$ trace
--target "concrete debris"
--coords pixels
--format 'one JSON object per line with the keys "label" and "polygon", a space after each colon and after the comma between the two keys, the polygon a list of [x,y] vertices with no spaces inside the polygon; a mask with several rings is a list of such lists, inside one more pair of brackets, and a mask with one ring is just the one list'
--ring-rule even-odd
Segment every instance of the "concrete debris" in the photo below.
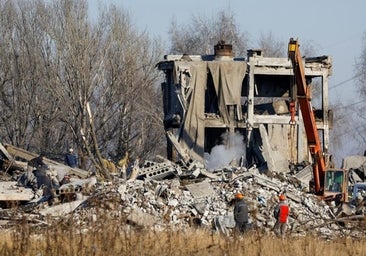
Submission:
{"label": "concrete debris", "polygon": [[297,172],[294,176],[304,184],[308,187],[309,183],[312,178],[313,174],[313,169],[311,164],[308,165]]}
{"label": "concrete debris", "polygon": [[190,192],[194,199],[195,198],[200,198],[205,197],[214,196],[215,192],[208,180],[204,180],[203,182],[186,185],[186,187]]}
{"label": "concrete debris", "polygon": [[166,178],[166,177],[171,175],[174,173],[181,173],[179,168],[175,168],[175,166],[172,162],[168,161],[166,161],[162,163],[154,163],[150,161],[146,161],[143,168],[140,168],[138,175],[141,177],[149,179],[154,179],[156,180]]}
{"label": "concrete debris", "polygon": [[[77,168],[73,168],[52,160],[51,159],[43,158],[44,161],[52,171],[53,170],[57,171],[59,178],[61,178],[66,174],[71,174],[81,178],[85,178],[88,176],[88,172],[84,170]],[[9,152],[8,153],[7,159],[11,161],[11,162],[15,161],[12,156],[24,159],[24,160],[28,161],[32,159],[38,155],[14,146],[9,144],[4,144],[4,146],[0,147],[1,153],[5,155],[5,152]]]}
{"label": "concrete debris", "polygon": [[[250,210],[250,225],[256,229],[266,233],[272,234],[275,221],[273,214],[280,193],[285,193],[291,210],[288,233],[293,236],[303,236],[311,234],[329,239],[346,235],[354,237],[364,236],[364,231],[360,222],[364,220],[364,200],[359,197],[357,206],[350,204],[337,206],[329,205],[304,189],[306,179],[296,179],[297,175],[271,172],[261,173],[254,165],[249,169],[242,167],[226,167],[222,169],[207,171],[202,164],[191,162],[191,165],[180,165],[164,159],[160,163],[149,161],[140,167],[135,163],[135,173],[127,177],[114,175],[112,181],[104,182],[93,176],[87,178],[71,177],[57,189],[51,198],[44,195],[36,196],[39,191],[17,186],[15,181],[9,182],[0,182],[1,223],[8,226],[12,219],[19,219],[21,213],[38,225],[50,223],[48,218],[61,219],[68,217],[74,218],[77,223],[87,228],[89,223],[98,221],[98,212],[110,218],[124,218],[126,225],[130,225],[148,228],[172,229],[185,229],[191,227],[198,227],[212,229],[225,235],[231,235],[235,224],[233,217],[233,203],[234,195],[238,192],[243,193]],[[17,213],[11,217],[9,212],[14,212],[14,208],[5,203],[18,202]],[[304,172],[309,170],[304,168]]]}
{"label": "concrete debris", "polygon": [[60,217],[64,216],[72,212],[78,207],[86,200],[84,199],[80,199],[82,200],[78,200],[62,204],[49,207],[43,209],[39,211],[39,214],[43,216],[47,216]]}
{"label": "concrete debris", "polygon": [[154,216],[151,215],[142,211],[141,209],[135,208],[131,210],[131,211],[126,220],[136,225],[146,227],[150,227],[154,225],[156,221]]}
{"label": "concrete debris", "polygon": [[16,186],[16,182],[0,182],[0,201],[27,201],[31,200],[34,196],[34,192],[29,188],[20,187]]}

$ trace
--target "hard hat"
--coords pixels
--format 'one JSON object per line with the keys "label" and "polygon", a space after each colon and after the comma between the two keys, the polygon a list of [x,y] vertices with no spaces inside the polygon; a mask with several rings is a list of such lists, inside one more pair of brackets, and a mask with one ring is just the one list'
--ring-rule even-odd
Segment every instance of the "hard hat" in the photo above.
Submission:
{"label": "hard hat", "polygon": [[286,198],[284,194],[281,194],[279,197],[280,202],[281,201],[285,200],[285,198]]}
{"label": "hard hat", "polygon": [[72,153],[73,152],[73,148],[69,148],[69,152]]}
{"label": "hard hat", "polygon": [[235,196],[236,199],[241,199],[245,196],[243,194],[239,193],[238,192]]}

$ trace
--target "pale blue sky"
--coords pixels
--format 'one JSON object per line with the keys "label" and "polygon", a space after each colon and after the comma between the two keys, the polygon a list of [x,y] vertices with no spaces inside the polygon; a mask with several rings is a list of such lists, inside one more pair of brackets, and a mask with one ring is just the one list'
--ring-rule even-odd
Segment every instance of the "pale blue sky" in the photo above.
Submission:
{"label": "pale blue sky", "polygon": [[[210,18],[223,10],[231,10],[241,30],[250,34],[250,48],[257,48],[256,43],[260,35],[272,32],[278,40],[283,41],[285,50],[290,37],[298,38],[300,43],[314,45],[318,55],[330,55],[333,59],[333,74],[330,80],[330,87],[337,86],[329,91],[331,99],[349,102],[353,102],[356,94],[353,89],[353,80],[343,83],[355,75],[354,69],[356,61],[361,52],[362,35],[366,30],[366,0],[345,1],[319,0],[296,1],[284,0],[275,1],[267,0],[186,0],[182,1],[166,0],[104,0],[101,4],[106,5],[112,3],[128,11],[131,16],[133,24],[140,30],[145,30],[152,36],[160,36],[168,46],[168,31],[173,18],[180,24],[190,23],[190,17],[200,15]],[[93,11],[97,9],[99,0],[88,0]],[[169,48],[165,54],[169,54]]]}

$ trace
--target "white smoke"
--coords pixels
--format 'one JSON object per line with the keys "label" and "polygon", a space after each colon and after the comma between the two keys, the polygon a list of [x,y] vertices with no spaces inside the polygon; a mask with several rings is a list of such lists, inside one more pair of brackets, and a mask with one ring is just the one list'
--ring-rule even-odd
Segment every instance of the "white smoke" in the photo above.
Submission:
{"label": "white smoke", "polygon": [[227,132],[221,135],[223,140],[223,144],[214,146],[211,151],[211,153],[205,153],[204,160],[205,158],[205,166],[207,170],[213,170],[222,168],[230,165],[233,161],[239,162],[242,156],[245,156],[246,151],[246,147],[244,142],[243,137],[239,132],[233,133]]}

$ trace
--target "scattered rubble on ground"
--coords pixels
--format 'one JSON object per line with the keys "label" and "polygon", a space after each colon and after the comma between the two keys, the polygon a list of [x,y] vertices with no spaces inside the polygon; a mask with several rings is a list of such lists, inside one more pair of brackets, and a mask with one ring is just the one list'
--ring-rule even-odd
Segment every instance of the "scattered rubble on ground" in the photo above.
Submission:
{"label": "scattered rubble on ground", "polygon": [[[132,224],[148,228],[157,228],[162,230],[170,228],[179,229],[184,229],[192,226],[211,229],[224,234],[230,235],[235,224],[232,213],[234,193],[243,192],[250,207],[250,216],[253,228],[266,233],[272,233],[272,229],[275,223],[273,212],[279,193],[285,192],[291,209],[288,232],[294,236],[302,236],[310,234],[330,239],[342,236],[360,237],[364,235],[363,226],[364,214],[355,214],[354,209],[346,206],[341,207],[331,206],[318,199],[315,195],[308,193],[308,188],[306,183],[308,175],[300,172],[311,172],[311,168],[305,168],[297,174],[271,173],[262,173],[254,166],[248,169],[243,167],[229,167],[213,171],[207,171],[202,164],[194,162],[187,166],[173,163],[161,157],[159,162],[147,161],[141,166],[134,168],[138,172],[133,179],[126,178],[120,173],[115,174],[112,181],[102,181],[93,176],[86,176],[80,169],[76,172],[58,164],[58,176],[73,173],[70,182],[58,188],[52,203],[37,191],[22,187],[16,186],[16,175],[2,171],[2,180],[7,180],[0,183],[0,200],[3,209],[0,210],[1,228],[10,227],[21,219],[26,219],[31,223],[39,225],[49,225],[46,218],[60,219],[70,216],[75,219],[76,223],[87,228],[90,221],[98,222],[98,212],[102,211],[112,218],[125,217],[126,225]],[[75,175],[82,173],[82,177]],[[18,167],[23,165],[17,162]],[[346,216],[347,210],[350,215]],[[362,212],[358,207],[358,212]]]}

